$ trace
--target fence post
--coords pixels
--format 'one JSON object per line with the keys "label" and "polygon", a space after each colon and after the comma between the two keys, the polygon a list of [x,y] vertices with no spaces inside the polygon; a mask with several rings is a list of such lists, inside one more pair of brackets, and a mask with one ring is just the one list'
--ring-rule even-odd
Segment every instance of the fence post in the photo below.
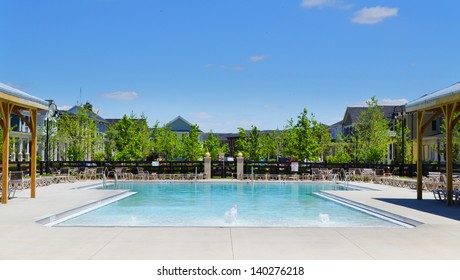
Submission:
{"label": "fence post", "polygon": [[242,180],[243,179],[244,169],[244,159],[241,152],[239,152],[237,158],[237,178],[238,180]]}
{"label": "fence post", "polygon": [[205,154],[204,161],[204,167],[205,179],[211,179],[211,158],[209,153],[208,152]]}

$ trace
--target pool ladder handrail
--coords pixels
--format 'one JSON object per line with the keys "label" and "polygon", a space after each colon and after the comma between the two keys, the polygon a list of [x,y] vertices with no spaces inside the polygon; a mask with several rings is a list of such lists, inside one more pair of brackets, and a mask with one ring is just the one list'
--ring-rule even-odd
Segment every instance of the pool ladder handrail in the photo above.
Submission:
{"label": "pool ladder handrail", "polygon": [[[346,186],[348,187],[349,185],[349,176],[348,172],[346,173],[345,174],[344,181]],[[334,174],[333,177],[333,182],[337,184],[338,184],[337,179],[339,178],[339,174]]]}
{"label": "pool ladder handrail", "polygon": [[348,188],[349,184],[349,174],[345,174],[345,179],[344,177],[345,184]]}
{"label": "pool ladder handrail", "polygon": [[[107,185],[107,178],[105,174],[105,173],[102,174],[103,184],[103,189],[106,189]],[[117,189],[117,185],[118,181],[117,173],[115,172],[113,172],[114,178],[114,189]]]}

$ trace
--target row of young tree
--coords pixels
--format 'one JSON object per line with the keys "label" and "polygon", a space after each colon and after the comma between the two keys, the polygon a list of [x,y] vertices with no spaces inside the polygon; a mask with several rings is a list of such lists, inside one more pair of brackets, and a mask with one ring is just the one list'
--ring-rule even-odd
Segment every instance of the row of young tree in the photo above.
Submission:
{"label": "row of young tree", "polygon": [[[109,160],[120,161],[143,160],[149,157],[171,160],[176,160],[180,159],[193,161],[200,160],[206,152],[210,153],[212,159],[216,160],[220,154],[229,155],[229,147],[227,143],[222,143],[218,137],[211,132],[203,143],[199,139],[200,132],[198,125],[192,125],[191,130],[187,133],[180,136],[174,132],[167,125],[161,126],[157,121],[152,129],[149,128],[147,118],[143,113],[139,118],[134,114],[124,115],[122,119],[108,127],[105,133],[100,133],[91,106],[87,103],[75,114],[61,114],[49,129],[50,159],[59,146],[61,158],[75,161],[84,160]],[[345,163],[354,161],[372,163],[384,162],[388,152],[388,145],[392,142],[401,143],[402,134],[391,135],[389,123],[378,105],[377,99],[373,98],[368,103],[368,109],[364,110],[353,130],[353,134],[346,137],[339,136],[336,142],[332,142],[326,125],[320,123],[305,109],[298,115],[296,120],[290,119],[284,129],[267,132],[260,131],[256,126],[252,126],[250,131],[239,128],[239,136],[234,145],[234,154],[242,153],[244,158],[256,161],[266,160],[275,161],[281,158],[287,158],[300,161],[324,161]],[[409,151],[409,137],[405,137],[405,149]],[[44,139],[40,139],[39,143],[45,143]]]}

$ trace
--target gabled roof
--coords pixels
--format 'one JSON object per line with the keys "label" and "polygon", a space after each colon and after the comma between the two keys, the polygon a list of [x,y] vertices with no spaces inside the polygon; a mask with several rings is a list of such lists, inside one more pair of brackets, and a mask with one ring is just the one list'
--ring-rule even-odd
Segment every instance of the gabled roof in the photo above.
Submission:
{"label": "gabled roof", "polygon": [[[347,107],[343,120],[343,124],[346,125],[350,125],[358,122],[358,118],[361,114],[363,111],[368,109],[367,105],[366,107]],[[399,104],[398,106],[379,106],[383,112],[384,113],[384,117],[388,119],[391,119],[394,112],[395,112],[395,108],[400,108]]]}
{"label": "gabled roof", "polygon": [[[100,123],[109,123],[108,121],[101,117],[97,114],[91,111],[88,111],[87,113],[88,117],[89,117]],[[75,106],[66,111],[73,115],[75,115],[79,112],[78,111],[82,109],[82,106],[77,105]]]}
{"label": "gabled roof", "polygon": [[[166,124],[166,125],[171,127],[171,131],[178,132],[187,132],[191,131],[192,127],[191,129],[192,124],[180,116],[179,116],[174,119]],[[201,132],[203,131],[199,130],[197,131]]]}

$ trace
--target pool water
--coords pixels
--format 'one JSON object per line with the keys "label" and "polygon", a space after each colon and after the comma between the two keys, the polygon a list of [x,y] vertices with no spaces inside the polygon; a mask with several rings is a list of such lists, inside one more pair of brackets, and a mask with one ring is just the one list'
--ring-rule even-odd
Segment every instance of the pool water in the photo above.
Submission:
{"label": "pool water", "polygon": [[290,183],[286,184],[272,183],[188,183],[163,184],[159,183],[119,183],[117,188],[128,189],[136,194],[68,220],[61,223],[56,226],[118,226],[191,227],[401,227],[396,224],[316,195],[315,193],[325,190],[348,190],[344,187],[333,183]]}

